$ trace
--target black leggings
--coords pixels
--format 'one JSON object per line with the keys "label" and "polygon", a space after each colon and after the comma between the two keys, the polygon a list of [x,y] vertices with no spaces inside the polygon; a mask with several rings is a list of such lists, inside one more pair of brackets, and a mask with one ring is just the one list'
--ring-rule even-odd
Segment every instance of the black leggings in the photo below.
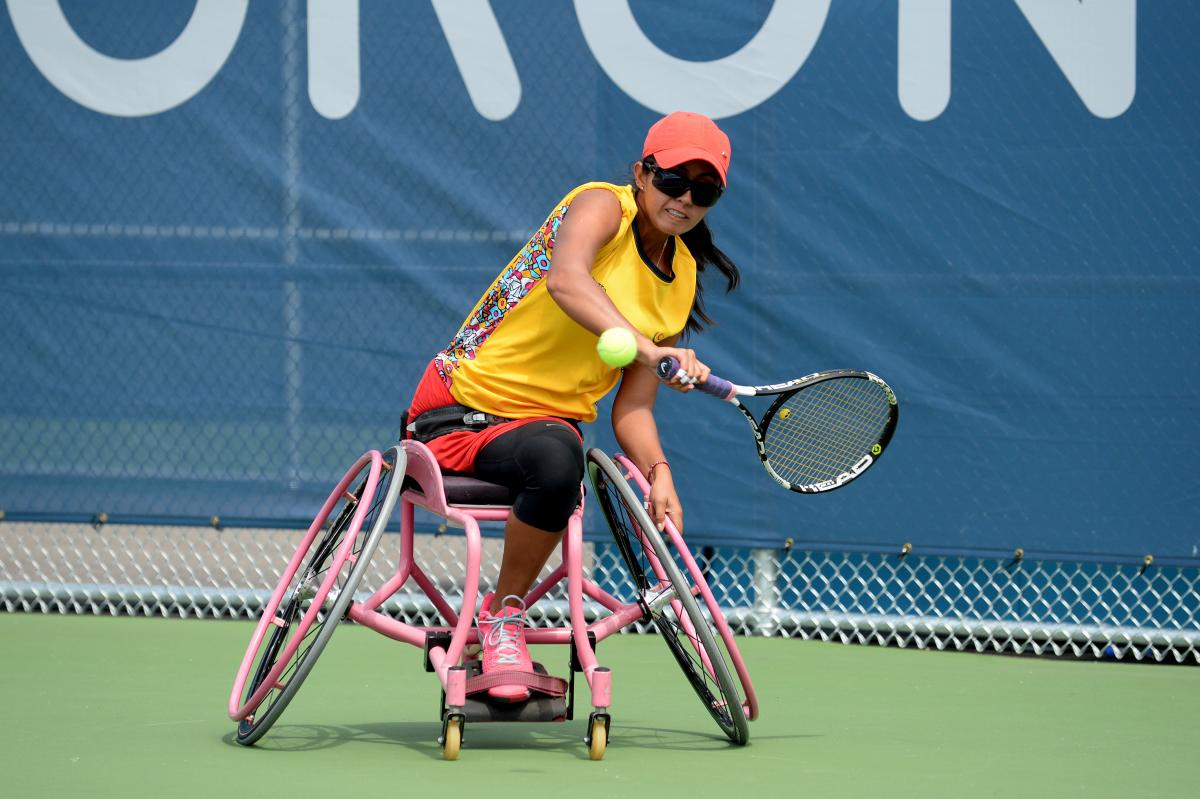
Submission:
{"label": "black leggings", "polygon": [[570,516],[580,502],[580,487],[584,470],[584,455],[581,441],[574,429],[562,422],[537,421],[525,424],[500,436],[482,448],[475,460],[473,475],[479,479],[503,485],[518,493],[512,507],[518,520],[538,529],[556,533],[564,529]]}

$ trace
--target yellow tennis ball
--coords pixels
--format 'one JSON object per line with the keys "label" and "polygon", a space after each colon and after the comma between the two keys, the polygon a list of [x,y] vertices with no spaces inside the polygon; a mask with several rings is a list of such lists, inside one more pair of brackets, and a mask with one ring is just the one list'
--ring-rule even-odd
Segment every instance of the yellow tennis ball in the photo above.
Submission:
{"label": "yellow tennis ball", "polygon": [[623,327],[615,327],[605,330],[600,336],[597,343],[597,351],[600,358],[605,364],[614,367],[623,367],[633,362],[637,354],[636,338],[632,332]]}

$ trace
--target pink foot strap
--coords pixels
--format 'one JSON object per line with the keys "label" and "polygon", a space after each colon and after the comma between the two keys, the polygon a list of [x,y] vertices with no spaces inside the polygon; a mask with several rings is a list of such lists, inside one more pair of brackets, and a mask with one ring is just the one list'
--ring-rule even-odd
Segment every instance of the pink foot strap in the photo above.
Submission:
{"label": "pink foot strap", "polygon": [[470,695],[487,691],[492,688],[502,686],[520,686],[557,698],[565,696],[567,689],[567,681],[561,678],[536,673],[516,671],[500,671],[469,678],[466,682],[466,694]]}

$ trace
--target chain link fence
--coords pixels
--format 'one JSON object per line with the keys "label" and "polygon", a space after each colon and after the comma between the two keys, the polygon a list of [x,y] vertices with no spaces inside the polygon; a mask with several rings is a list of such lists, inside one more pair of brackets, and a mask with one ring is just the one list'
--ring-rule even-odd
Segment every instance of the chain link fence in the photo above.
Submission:
{"label": "chain link fence", "polygon": [[[0,400],[0,594],[3,610],[253,619],[301,533],[277,528],[308,514],[365,441],[389,441],[418,374],[490,280],[569,187],[590,179],[621,180],[655,114],[617,89],[598,65],[570,4],[493,4],[525,98],[509,120],[482,118],[432,4],[364,4],[360,29],[361,97],[352,115],[336,121],[317,113],[310,98],[308,8],[298,0],[250,5],[240,42],[209,86],[173,111],[136,118],[108,116],[68,99],[37,70],[0,10],[0,105],[9,110],[0,207],[0,317],[5,323]],[[889,59],[897,29],[890,16],[835,14],[804,74],[760,107],[726,120],[739,153],[737,186],[712,219],[747,280],[732,302],[709,294],[725,332],[705,344],[717,362],[776,376],[779,331],[797,326],[806,364],[833,365],[865,359],[902,388],[908,448],[896,447],[850,526],[838,494],[808,511],[809,528],[839,531],[827,549],[696,546],[721,604],[738,632],[878,645],[1200,663],[1194,478],[1183,442],[1197,440],[1195,375],[1169,366],[1191,360],[1197,279],[1195,116],[1179,110],[1199,64],[1176,9],[1139,8],[1139,98],[1128,116],[1100,123],[1084,112],[1064,81],[1026,65],[1047,62],[1043,46],[1011,9],[976,3],[954,23],[970,68],[954,72],[955,103],[936,125],[916,125],[898,109]],[[695,443],[676,459],[719,543],[736,534],[760,547],[793,530],[794,513],[764,480],[736,485],[710,462],[743,452],[747,471],[758,468],[741,432],[699,405],[662,416],[664,438]],[[756,36],[773,3],[701,3],[690,17],[639,3],[639,20],[659,45],[690,61],[723,58]],[[79,39],[112,58],[141,59],[175,41],[192,4],[156,4],[153,14],[73,2],[66,12]],[[969,536],[1053,552],[1085,552],[1080,561],[848,550],[886,528],[928,531],[946,551],[970,551]],[[453,596],[463,541],[429,533],[417,551]],[[595,542],[585,566],[599,584],[623,580],[618,553]],[[385,610],[416,624],[441,623],[423,597],[401,594]],[[1097,563],[1135,540],[1161,562]],[[396,557],[386,541],[364,586],[381,585]],[[562,591],[538,604],[539,624],[563,620]],[[490,540],[484,582],[494,581],[499,542]],[[1109,463],[1156,480],[1111,479]],[[215,512],[225,529],[200,526]]]}
{"label": "chain link fence", "polygon": [[[736,633],[906,647],[1200,664],[1200,574],[1196,569],[973,557],[700,547],[696,557]],[[245,619],[255,619],[303,532],[244,528],[218,529],[121,525],[30,524],[0,523],[0,594],[4,611]],[[463,538],[450,534],[418,534],[417,558],[452,600],[460,596]],[[602,586],[626,579],[616,546],[589,542],[584,555],[585,573]],[[445,624],[422,594],[400,592],[382,610],[413,625]],[[397,536],[384,539],[361,588],[372,592],[393,574],[399,553]],[[565,586],[560,585],[532,610],[534,624],[563,624],[566,620]],[[485,538],[483,584],[494,584],[501,541]],[[644,624],[629,629],[646,633]]]}

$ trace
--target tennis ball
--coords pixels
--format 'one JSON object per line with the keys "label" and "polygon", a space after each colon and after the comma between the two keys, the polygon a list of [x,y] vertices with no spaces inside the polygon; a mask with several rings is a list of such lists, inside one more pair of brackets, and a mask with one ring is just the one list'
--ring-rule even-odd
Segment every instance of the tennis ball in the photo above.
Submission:
{"label": "tennis ball", "polygon": [[626,328],[620,327],[615,327],[605,330],[600,336],[597,343],[597,349],[600,359],[606,364],[613,367],[623,367],[631,363],[636,358],[637,352],[636,339],[633,333]]}

